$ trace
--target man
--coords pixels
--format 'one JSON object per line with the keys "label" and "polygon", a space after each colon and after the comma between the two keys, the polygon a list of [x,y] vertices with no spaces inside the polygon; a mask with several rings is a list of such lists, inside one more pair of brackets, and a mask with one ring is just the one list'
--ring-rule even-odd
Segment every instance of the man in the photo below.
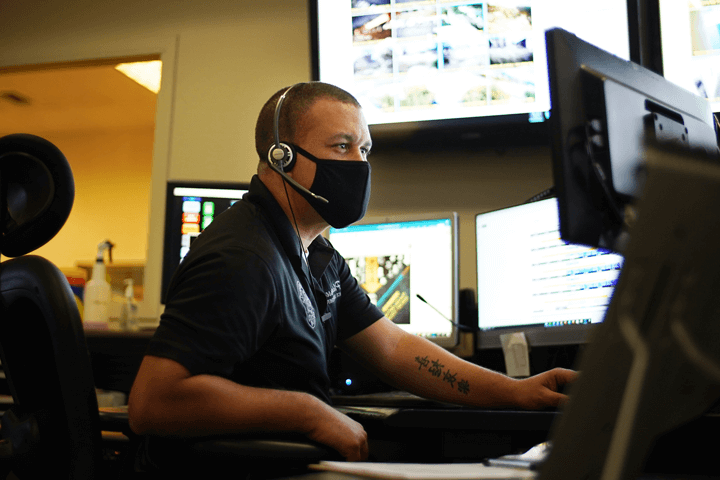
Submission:
{"label": "man", "polygon": [[[327,361],[335,344],[394,387],[442,401],[483,407],[504,406],[535,408],[557,405],[565,399],[556,389],[573,378],[573,372],[558,369],[519,381],[466,362],[420,337],[407,334],[381,314],[357,285],[343,259],[320,234],[329,224],[340,228],[361,218],[368,204],[370,167],[366,160],[371,147],[370,133],[360,106],[347,92],[320,82],[294,85],[275,94],[261,110],[256,129],[256,149],[261,159],[248,196],[220,215],[198,239],[171,282],[166,309],[130,392],[129,409],[131,427],[136,433],[180,437],[247,432],[297,432],[333,448],[350,461],[367,459],[367,436],[361,425],[330,407]],[[453,373],[459,382],[448,382],[419,367],[418,359],[427,358]],[[288,157],[293,157],[282,173],[281,165]]]}

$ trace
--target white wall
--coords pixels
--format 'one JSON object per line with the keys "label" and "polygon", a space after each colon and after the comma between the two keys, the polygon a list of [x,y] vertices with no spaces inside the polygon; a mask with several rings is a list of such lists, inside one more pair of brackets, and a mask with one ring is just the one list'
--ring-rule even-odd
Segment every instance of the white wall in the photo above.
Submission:
{"label": "white wall", "polygon": [[490,151],[478,152],[458,150],[441,153],[437,152],[372,152],[370,159],[372,170],[372,194],[368,211],[370,215],[398,214],[405,212],[426,212],[457,211],[460,218],[460,288],[476,288],[475,219],[476,214],[524,202],[552,185],[552,175],[548,148],[521,148],[500,152]]}
{"label": "white wall", "polygon": [[[133,0],[113,1],[91,0],[1,0],[0,5],[0,69],[4,67],[158,53],[163,61],[163,86],[158,98],[152,177],[151,209],[149,224],[144,315],[157,315],[159,302],[165,182],[170,179],[249,180],[255,169],[253,138],[254,122],[260,107],[272,93],[286,85],[310,79],[309,43],[306,0],[217,0],[213,1]],[[461,213],[462,245],[461,288],[475,288],[473,214],[517,203],[552,185],[547,149],[522,149],[499,154],[494,152],[456,152],[444,154],[405,152],[373,153],[373,195],[369,213],[389,213],[407,210],[456,210]]]}

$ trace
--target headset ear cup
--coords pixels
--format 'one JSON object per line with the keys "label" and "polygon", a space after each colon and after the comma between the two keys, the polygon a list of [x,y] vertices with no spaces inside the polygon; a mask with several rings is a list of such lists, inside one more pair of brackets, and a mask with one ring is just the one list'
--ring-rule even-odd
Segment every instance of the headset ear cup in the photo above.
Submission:
{"label": "headset ear cup", "polygon": [[271,146],[268,155],[268,161],[284,172],[288,172],[292,170],[296,162],[296,153],[293,147],[285,143],[281,143]]}
{"label": "headset ear cup", "polygon": [[290,172],[294,167],[296,163],[297,156],[294,148],[290,145],[285,143],[281,143],[282,148],[286,151],[287,157],[285,161],[284,170],[286,172]]}

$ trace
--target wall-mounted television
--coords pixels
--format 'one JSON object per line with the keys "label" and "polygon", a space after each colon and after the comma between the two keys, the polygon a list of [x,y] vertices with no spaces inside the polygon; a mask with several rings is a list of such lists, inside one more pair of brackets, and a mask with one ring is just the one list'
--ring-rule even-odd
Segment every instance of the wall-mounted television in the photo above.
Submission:
{"label": "wall-mounted television", "polygon": [[424,337],[444,347],[452,347],[458,343],[458,285],[458,221],[456,213],[430,213],[366,218],[355,224],[342,229],[330,228],[328,235],[330,242],[346,260],[355,278],[371,299],[391,321],[410,333]]}
{"label": "wall-mounted television", "polygon": [[166,216],[164,234],[161,301],[165,304],[165,299],[172,276],[180,263],[187,253],[192,243],[217,215],[221,213],[242,197],[249,190],[249,183],[200,181],[172,181],[167,183],[166,204]]}
{"label": "wall-mounted television", "polygon": [[494,145],[549,144],[547,121],[551,108],[545,55],[544,30],[559,26],[625,59],[630,55],[627,0],[549,0],[540,2],[528,0],[453,1],[443,0],[310,0],[313,79],[338,85],[355,95],[361,103],[375,141],[419,146]]}
{"label": "wall-mounted television", "polygon": [[665,78],[708,100],[714,113],[720,112],[720,3],[695,0],[688,1],[666,0],[659,0],[660,27],[662,56],[662,67]]}

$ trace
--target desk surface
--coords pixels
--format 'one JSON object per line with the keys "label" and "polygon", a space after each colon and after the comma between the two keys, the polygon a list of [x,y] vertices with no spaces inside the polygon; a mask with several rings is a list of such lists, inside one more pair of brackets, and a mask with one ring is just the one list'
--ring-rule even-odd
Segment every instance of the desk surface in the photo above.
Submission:
{"label": "desk surface", "polygon": [[[398,408],[339,406],[338,410],[360,421],[368,432],[372,460],[383,462],[427,463],[476,462],[526,450],[547,439],[552,423],[561,413],[503,410],[490,410],[459,408],[444,409]],[[326,447],[308,441],[303,436],[258,435],[238,436],[182,442],[175,445],[189,458],[200,459],[204,462],[262,461],[281,465],[285,458],[295,467],[324,460],[337,460],[337,454]],[[694,478],[701,478],[705,472],[716,471],[715,459],[720,443],[716,434],[720,426],[720,414],[709,414],[658,439],[647,464],[652,466],[645,478],[654,479],[652,472],[664,472],[663,478],[669,478],[681,468],[680,460],[689,459],[692,463]],[[126,408],[101,409],[101,429],[114,431],[129,432]],[[299,480],[346,480],[348,476],[327,472],[318,472],[295,477]]]}
{"label": "desk surface", "polygon": [[[546,439],[551,426],[558,413],[503,410],[488,410],[461,408],[404,408],[349,406],[336,406],[337,410],[349,416],[363,425],[368,434],[371,454],[376,461],[434,462],[453,461],[476,461],[525,450]],[[209,455],[215,452],[242,458],[265,457],[283,449],[318,460],[335,458],[335,453],[295,435],[289,438],[279,435],[261,435],[245,436],[235,436],[188,442],[183,447]],[[111,431],[118,431],[130,434],[126,408],[101,408],[101,429]]]}
{"label": "desk surface", "polygon": [[559,414],[558,410],[533,411],[513,409],[479,409],[437,402],[403,392],[383,392],[385,393],[351,396],[332,396],[333,403],[336,408],[352,417],[356,416],[362,424],[363,417],[369,420],[380,415],[384,416],[383,422],[387,427],[456,430],[511,431],[539,431],[547,433]]}

